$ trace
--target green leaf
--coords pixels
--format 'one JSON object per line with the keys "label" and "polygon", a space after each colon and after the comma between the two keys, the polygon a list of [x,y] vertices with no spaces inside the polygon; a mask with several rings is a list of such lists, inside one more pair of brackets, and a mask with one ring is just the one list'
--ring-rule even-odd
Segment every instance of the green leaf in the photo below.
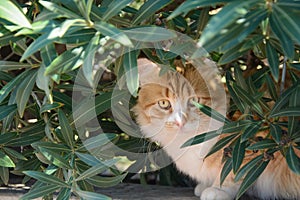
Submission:
{"label": "green leaf", "polygon": [[242,120],[238,121],[234,121],[226,124],[222,127],[221,128],[221,132],[224,133],[230,133],[239,132],[243,130],[254,123],[255,123],[255,122],[248,120]]}
{"label": "green leaf", "polygon": [[[297,132],[299,123],[299,117],[295,116],[290,116],[288,119],[288,132],[289,136],[291,136],[295,134]],[[289,100],[289,107],[294,108],[296,108],[298,106],[300,109],[300,104],[299,100],[300,96],[300,86],[299,84],[297,88],[296,86],[294,93],[291,96]]]}
{"label": "green leaf", "polygon": [[134,49],[123,55],[123,64],[125,71],[126,81],[127,87],[130,93],[135,97],[137,96],[137,93],[139,85],[139,80],[137,64],[137,53]]}
{"label": "green leaf", "polygon": [[207,157],[211,155],[221,149],[225,146],[229,144],[230,141],[238,135],[239,134],[234,134],[230,135],[219,140],[218,141],[210,150],[205,157]]}
{"label": "green leaf", "polygon": [[231,2],[222,8],[220,12],[219,12],[211,18],[209,22],[207,23],[211,24],[204,29],[199,41],[199,46],[203,46],[211,41],[227,26],[231,24],[236,21],[236,20],[245,16],[251,6],[258,2],[258,0],[253,0],[255,1],[242,1],[244,2],[239,1],[235,1]]}
{"label": "green leaf", "polygon": [[107,196],[93,192],[78,190],[74,191],[82,198],[84,199],[93,200],[111,200],[111,198]]}
{"label": "green leaf", "polygon": [[100,162],[92,167],[85,171],[76,178],[76,181],[83,180],[87,178],[93,177],[94,176],[104,171],[112,166],[119,161],[116,159],[112,159],[110,160]]}
{"label": "green leaf", "polygon": [[15,165],[11,158],[5,154],[1,149],[0,151],[0,166],[5,167],[15,167]]}
{"label": "green leaf", "polygon": [[240,44],[230,49],[226,50],[218,62],[219,65],[223,65],[233,61],[244,55],[248,50],[246,49],[247,50],[242,50],[242,48],[240,48],[244,45]]}
{"label": "green leaf", "polygon": [[299,23],[296,19],[299,15],[299,13],[297,9],[296,12],[293,10],[287,9],[283,6],[279,6],[275,4],[273,4],[272,7],[274,9],[274,13],[272,13],[278,17],[277,23],[278,21],[280,26],[292,39],[293,39],[299,44],[300,44],[300,40],[299,38],[300,32],[300,28]]}
{"label": "green leaf", "polygon": [[34,199],[40,197],[45,196],[54,192],[60,188],[62,186],[56,185],[43,185],[43,186],[36,188],[33,190],[31,190],[20,198],[20,200],[27,200]]}
{"label": "green leaf", "polygon": [[241,141],[240,137],[236,142],[233,149],[232,156],[232,160],[233,172],[236,173],[240,167],[243,161],[245,154],[246,142],[241,142]]}
{"label": "green leaf", "polygon": [[100,22],[95,22],[94,26],[96,30],[100,32],[102,34],[109,37],[117,42],[118,42],[126,46],[133,47],[133,45],[131,41],[130,40],[127,35],[120,31],[119,29],[112,25],[102,21],[98,21]]}
{"label": "green leaf", "polygon": [[173,10],[172,14],[166,19],[170,20],[179,15],[182,13],[185,15],[190,11],[197,8],[201,7],[210,6],[217,4],[229,2],[233,1],[231,0],[204,0],[200,1],[190,0],[186,0],[188,1],[184,1],[174,12]]}
{"label": "green leaf", "polygon": [[39,141],[34,143],[31,146],[36,149],[37,149],[41,147],[49,150],[55,152],[59,153],[64,152],[70,153],[73,150],[71,149],[65,144],[60,144],[51,142]]}
{"label": "green leaf", "polygon": [[300,175],[300,159],[296,154],[294,150],[293,146],[289,146],[288,150],[286,154],[286,161],[289,167],[292,171],[298,175]]}
{"label": "green leaf", "polygon": [[31,73],[26,77],[23,80],[20,84],[17,89],[16,97],[16,101],[19,115],[21,116],[19,117],[23,117],[24,111],[28,102],[30,96],[36,81],[37,71],[31,71]]}
{"label": "green leaf", "polygon": [[271,115],[279,111],[280,109],[281,111],[281,108],[285,106],[289,100],[292,93],[293,93],[297,86],[300,82],[299,80],[298,82],[291,87],[289,88],[283,93],[282,94],[279,98],[275,103],[275,104],[272,109],[270,115]]}
{"label": "green leaf", "polygon": [[214,119],[223,123],[229,123],[230,121],[224,116],[220,114],[220,113],[213,109],[203,104],[201,104],[194,102],[194,105],[198,108],[204,113],[210,117]]}
{"label": "green leaf", "polygon": [[103,21],[107,21],[112,17],[116,15],[125,7],[130,3],[133,1],[131,0],[126,0],[118,1],[120,0],[115,0],[111,2],[108,6],[108,7],[102,17]]}
{"label": "green leaf", "polygon": [[286,116],[300,116],[300,106],[296,106],[298,107],[291,107],[283,109],[280,110],[275,112],[276,113],[272,112],[269,117],[273,117]]}
{"label": "green leaf", "polygon": [[83,59],[83,67],[82,65],[83,74],[91,87],[93,88],[95,87],[94,82],[94,72],[93,74],[94,68],[94,63],[96,48],[98,47],[99,49],[99,44],[100,34],[96,33],[95,35],[90,41],[88,45],[85,49]]}
{"label": "green leaf", "polygon": [[112,133],[107,134],[103,133],[96,136],[91,137],[81,142],[84,144],[76,150],[82,150],[83,148],[89,151],[91,151],[96,148],[98,148],[110,142],[117,137],[117,135]]}
{"label": "green leaf", "polygon": [[90,166],[94,166],[102,162],[95,156],[90,154],[75,152],[75,153],[79,159]]}
{"label": "green leaf", "polygon": [[275,87],[274,83],[269,75],[266,75],[266,81],[269,92],[272,98],[272,99],[276,101],[278,98],[277,92]]}
{"label": "green leaf", "polygon": [[74,12],[69,10],[69,9],[63,7],[63,6],[47,1],[40,0],[39,2],[42,6],[50,11],[51,11],[60,15],[64,16],[68,18],[75,19],[80,19],[81,17]]}
{"label": "green leaf", "polygon": [[150,17],[154,14],[159,10],[168,4],[172,2],[171,0],[148,0],[143,4],[135,15],[133,19],[133,20],[132,24],[135,25]]}
{"label": "green leaf", "polygon": [[282,133],[282,131],[279,125],[275,124],[272,124],[271,122],[270,127],[270,133],[272,137],[276,142],[278,144],[279,144],[281,139]]}
{"label": "green leaf", "polygon": [[49,175],[45,173],[37,171],[23,171],[24,174],[29,176],[39,181],[43,182],[47,184],[51,184],[56,185],[63,187],[69,187],[69,185],[63,181],[56,177],[52,175]]}
{"label": "green leaf", "polygon": [[57,57],[57,53],[55,47],[56,46],[52,43],[49,44],[45,46],[45,47],[41,49],[41,56],[44,66],[46,66],[46,67],[50,65],[53,60]]}
{"label": "green leaf", "polygon": [[0,106],[0,120],[2,120],[8,116],[10,114],[16,111],[17,109],[17,105],[15,104],[11,104],[13,105],[6,105]]}
{"label": "green leaf", "polygon": [[246,107],[246,105],[241,100],[233,89],[232,84],[233,86],[233,82],[231,81],[230,80],[230,76],[228,71],[226,74],[226,85],[230,94],[231,97],[235,104],[241,112],[244,112]]}
{"label": "green leaf", "polygon": [[23,54],[20,60],[21,61],[23,61],[33,54],[38,51],[42,48],[56,40],[58,37],[58,32],[59,28],[56,28],[51,31],[44,34],[39,37],[30,44]]}
{"label": "green leaf", "polygon": [[67,200],[71,199],[71,195],[72,193],[71,188],[62,188],[57,196],[56,200]]}
{"label": "green leaf", "polygon": [[172,39],[177,37],[176,33],[170,30],[165,29],[160,27],[152,26],[154,27],[143,27],[135,28],[124,31],[125,34],[131,39],[144,42],[157,42]]}
{"label": "green leaf", "polygon": [[285,32],[282,28],[280,20],[276,14],[274,13],[272,13],[269,18],[269,23],[272,30],[277,37],[282,47],[282,49],[284,53],[288,58],[293,59],[294,55],[294,44],[292,40]]}
{"label": "green leaf", "polygon": [[244,167],[240,168],[236,174],[234,181],[237,182],[249,171],[256,167],[257,166],[259,162],[261,162],[263,158],[263,154],[261,155],[260,155],[254,158],[243,166]]}
{"label": "green leaf", "polygon": [[1,71],[10,70],[18,70],[24,68],[31,68],[32,66],[32,65],[27,63],[23,63],[11,61],[2,61],[4,60],[0,61],[0,69]]}
{"label": "green leaf", "polygon": [[224,181],[230,172],[231,172],[232,168],[232,158],[228,158],[224,164],[221,172],[220,179],[220,185],[222,185]]}
{"label": "green leaf", "polygon": [[117,185],[119,183],[126,177],[127,173],[124,173],[124,174],[113,177],[105,177],[97,176],[91,177],[87,179],[87,182],[97,187],[105,188],[106,187],[111,187]]}
{"label": "green leaf", "polygon": [[278,146],[274,140],[270,139],[265,139],[261,141],[259,141],[248,147],[246,148],[249,150],[257,150],[266,149],[273,148]]}
{"label": "green leaf", "polygon": [[68,160],[65,159],[65,158],[61,156],[57,153],[48,149],[42,147],[38,147],[39,151],[42,153],[45,158],[55,165],[62,168],[66,168],[69,169],[70,167],[69,162],[68,164]]}
{"label": "green leaf", "polygon": [[244,102],[250,106],[255,112],[261,116],[263,116],[264,115],[261,107],[255,98],[246,91],[239,86],[235,83],[233,81],[232,88],[237,96]]}
{"label": "green leaf", "polygon": [[79,47],[77,48],[71,49],[66,51],[59,56],[46,68],[45,75],[62,74],[75,69],[79,67],[83,62],[82,58],[81,60],[81,56],[83,49],[83,47]]}
{"label": "green leaf", "polygon": [[239,199],[242,195],[243,194],[252,186],[255,181],[261,174],[267,166],[269,162],[270,161],[262,161],[254,167],[251,168],[245,177],[239,189],[238,193],[236,197],[236,199]]}
{"label": "green leaf", "polygon": [[115,93],[113,97],[111,92],[107,92],[97,96],[96,97],[95,99],[87,99],[78,106],[76,106],[74,111],[73,112],[72,116],[74,120],[71,124],[71,125],[76,124],[77,128],[81,126],[103,112],[109,109],[112,105],[111,106],[113,98],[114,98],[118,99],[124,95],[128,91],[119,91]]}
{"label": "green leaf", "polygon": [[272,74],[272,75],[276,82],[278,82],[279,76],[279,59],[277,51],[274,49],[272,45],[271,45],[269,40],[267,40],[266,45],[266,52],[268,61],[270,66],[270,70]]}
{"label": "green leaf", "polygon": [[59,102],[53,102],[52,104],[48,104],[48,103],[43,105],[40,110],[40,114],[44,113],[45,112],[51,111],[61,107],[65,105]]}
{"label": "green leaf", "polygon": [[58,114],[59,124],[61,128],[61,132],[64,139],[64,140],[69,147],[73,148],[74,144],[74,137],[72,128],[69,123],[68,118],[67,120],[66,116],[62,110],[60,109],[58,112]]}
{"label": "green leaf", "polygon": [[210,131],[205,133],[201,133],[201,134],[194,137],[186,141],[181,147],[182,148],[198,144],[205,142],[216,137],[220,135],[220,130],[218,129],[219,130]]}
{"label": "green leaf", "polygon": [[21,27],[31,28],[31,24],[20,8],[10,0],[3,0],[1,1],[0,2],[0,18],[7,20],[12,23],[17,25]]}
{"label": "green leaf", "polygon": [[5,85],[5,86],[1,88],[0,93],[0,103],[3,102],[3,101],[9,94],[13,89],[14,87],[18,86],[21,82],[22,81],[23,81],[25,77],[27,77],[30,72],[30,70],[27,70],[17,76],[11,81]]}
{"label": "green leaf", "polygon": [[8,167],[4,167],[0,166],[0,177],[2,181],[4,184],[4,185],[8,185],[9,179],[9,169]]}
{"label": "green leaf", "polygon": [[3,147],[3,149],[8,156],[16,158],[20,160],[27,160],[27,158],[20,153],[13,149],[5,147]]}
{"label": "green leaf", "polygon": [[17,134],[16,132],[8,132],[0,134],[0,144],[2,145],[7,143],[11,140],[15,138],[16,138]]}
{"label": "green leaf", "polygon": [[247,140],[253,136],[259,131],[261,123],[260,122],[258,123],[254,123],[248,126],[242,134],[241,137],[241,142],[247,141]]}

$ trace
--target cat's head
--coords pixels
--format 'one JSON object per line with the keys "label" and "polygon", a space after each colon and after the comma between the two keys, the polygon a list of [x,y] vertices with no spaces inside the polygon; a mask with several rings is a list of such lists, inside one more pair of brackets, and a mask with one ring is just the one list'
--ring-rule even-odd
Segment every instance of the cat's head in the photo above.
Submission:
{"label": "cat's head", "polygon": [[140,83],[140,88],[137,105],[133,109],[133,110],[137,117],[137,121],[141,128],[144,135],[149,138],[160,143],[164,146],[173,140],[179,138],[183,140],[187,140],[201,131],[206,131],[210,118],[199,111],[199,109],[193,104],[196,102],[210,106],[212,105],[212,97],[205,81],[198,71],[193,66],[187,66],[181,74],[175,71],[169,70],[161,75],[160,67],[147,59],[139,59],[138,64]]}

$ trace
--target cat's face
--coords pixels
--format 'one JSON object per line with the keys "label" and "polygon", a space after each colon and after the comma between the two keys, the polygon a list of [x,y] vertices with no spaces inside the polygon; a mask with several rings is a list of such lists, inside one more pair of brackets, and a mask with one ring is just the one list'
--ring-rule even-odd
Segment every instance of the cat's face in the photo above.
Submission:
{"label": "cat's face", "polygon": [[140,69],[141,88],[139,92],[138,102],[133,110],[137,116],[137,121],[146,137],[148,137],[165,145],[176,138],[188,139],[192,136],[198,134],[200,127],[209,122],[209,117],[201,113],[198,108],[194,104],[194,102],[210,105],[211,99],[207,88],[202,78],[198,72],[192,68],[188,69],[182,75],[177,72],[170,71],[159,77],[159,68],[153,64],[147,63],[144,69]]}

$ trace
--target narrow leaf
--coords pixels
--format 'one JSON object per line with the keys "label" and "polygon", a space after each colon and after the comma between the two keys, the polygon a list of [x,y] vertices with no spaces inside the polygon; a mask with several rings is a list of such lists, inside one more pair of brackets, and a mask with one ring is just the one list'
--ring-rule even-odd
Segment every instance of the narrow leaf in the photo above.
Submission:
{"label": "narrow leaf", "polygon": [[300,175],[300,159],[296,154],[294,150],[293,146],[289,146],[288,150],[286,154],[286,161],[289,167],[292,171],[298,175]]}
{"label": "narrow leaf", "polygon": [[207,157],[218,151],[224,147],[229,144],[230,141],[238,135],[239,134],[234,134],[230,135],[219,140],[210,150],[205,157]]}
{"label": "narrow leaf", "polygon": [[97,187],[106,188],[106,187],[110,187],[114,186],[118,184],[126,177],[127,173],[113,177],[105,177],[97,176],[91,177],[87,179],[87,182]]}
{"label": "narrow leaf", "polygon": [[4,153],[4,152],[0,150],[0,166],[5,167],[15,167],[15,165],[11,158]]}
{"label": "narrow leaf", "polygon": [[127,87],[130,93],[135,97],[137,96],[137,92],[139,85],[139,80],[137,64],[137,52],[134,50],[131,51],[123,55],[123,64],[125,71],[126,81]]}
{"label": "narrow leaf", "polygon": [[234,181],[237,182],[243,177],[245,176],[245,174],[257,166],[259,162],[261,162],[263,158],[263,154],[261,155],[260,155],[254,158],[243,166],[244,167],[240,168],[236,174]]}
{"label": "narrow leaf", "polygon": [[114,165],[118,160],[116,159],[112,159],[110,160],[101,162],[97,164],[85,171],[76,178],[76,181],[83,180],[87,178],[93,177],[94,176],[104,171]]}
{"label": "narrow leaf", "polygon": [[91,200],[111,200],[111,198],[107,196],[93,192],[86,191],[80,190],[76,190],[76,192],[81,198]]}
{"label": "narrow leaf", "polygon": [[56,177],[52,175],[49,175],[45,173],[37,171],[23,171],[24,174],[29,176],[39,181],[43,182],[47,184],[51,184],[56,185],[63,187],[69,187],[69,185],[63,181]]}
{"label": "narrow leaf", "polygon": [[215,110],[203,104],[201,104],[194,102],[196,103],[194,103],[197,108],[198,108],[204,113],[210,117],[221,122],[229,123],[230,121],[225,117]]}
{"label": "narrow leaf", "polygon": [[249,150],[257,150],[266,149],[273,148],[279,146],[273,141],[275,140],[269,139],[264,139],[264,140],[257,142],[252,145],[246,148]]}
{"label": "narrow leaf", "polygon": [[18,109],[18,112],[21,117],[23,117],[24,111],[27,104],[33,88],[35,84],[36,81],[37,71],[33,71],[22,81],[17,89],[16,97],[16,101]]}
{"label": "narrow leaf", "polygon": [[116,15],[125,7],[130,3],[133,1],[131,0],[126,0],[118,1],[120,0],[115,0],[111,2],[108,6],[108,7],[102,17],[103,21],[107,21],[108,20],[112,17]]}
{"label": "narrow leaf", "polygon": [[240,137],[236,142],[233,149],[232,156],[233,172],[236,173],[240,167],[243,161],[245,154],[246,142],[241,142]]}
{"label": "narrow leaf", "polygon": [[236,197],[238,199],[251,187],[264,170],[267,166],[269,162],[270,161],[262,161],[255,167],[251,168],[245,177],[239,189],[238,193]]}
{"label": "narrow leaf", "polygon": [[20,8],[11,1],[9,0],[1,0],[0,3],[0,18],[7,20],[21,27],[31,28],[31,24]]}
{"label": "narrow leaf", "polygon": [[283,109],[280,110],[274,113],[273,111],[272,114],[268,117],[272,117],[287,116],[300,116],[300,106],[296,106],[298,107],[291,107]]}
{"label": "narrow leaf", "polygon": [[0,120],[2,120],[12,113],[16,111],[17,109],[17,105],[15,104],[11,104],[13,105],[6,105],[0,106]]}
{"label": "narrow leaf", "polygon": [[124,31],[124,33],[131,39],[144,42],[155,42],[167,40],[178,37],[177,36],[176,33],[170,30],[169,30],[159,27],[153,26],[155,27],[142,27],[131,29]]}
{"label": "narrow leaf", "polygon": [[232,158],[228,158],[224,164],[221,172],[220,179],[220,185],[221,187],[226,178],[228,176],[232,169]]}
{"label": "narrow leaf", "polygon": [[208,132],[204,133],[201,133],[201,134],[194,137],[186,141],[181,147],[181,148],[194,145],[202,143],[214,138],[220,135],[220,130],[216,130]]}
{"label": "narrow leaf", "polygon": [[33,190],[31,190],[20,198],[20,200],[24,200],[35,199],[39,197],[45,196],[54,192],[60,188],[62,186],[56,185],[46,185],[42,186]]}
{"label": "narrow leaf", "polygon": [[119,29],[112,25],[102,21],[98,21],[100,22],[95,22],[94,26],[96,27],[94,28],[102,34],[106,36],[108,36],[114,40],[124,45],[125,46],[133,47],[133,45],[131,41],[130,40],[127,35],[120,31]]}
{"label": "narrow leaf", "polygon": [[68,120],[65,115],[63,111],[61,109],[58,111],[58,115],[59,123],[61,128],[61,132],[64,139],[68,146],[70,146],[72,149],[74,145],[74,140],[73,131],[70,125]]}
{"label": "narrow leaf", "polygon": [[242,142],[246,141],[253,136],[259,131],[260,127],[260,124],[262,123],[253,123],[255,124],[251,124],[249,127],[248,126],[242,134],[241,139]]}
{"label": "narrow leaf", "polygon": [[267,40],[266,45],[266,51],[267,57],[270,67],[270,68],[272,75],[276,82],[278,82],[279,76],[279,59],[277,51],[274,49],[272,45],[271,45],[269,40]]}
{"label": "narrow leaf", "polygon": [[172,2],[171,0],[148,0],[143,4],[135,15],[132,23],[135,25],[150,17],[166,5]]}

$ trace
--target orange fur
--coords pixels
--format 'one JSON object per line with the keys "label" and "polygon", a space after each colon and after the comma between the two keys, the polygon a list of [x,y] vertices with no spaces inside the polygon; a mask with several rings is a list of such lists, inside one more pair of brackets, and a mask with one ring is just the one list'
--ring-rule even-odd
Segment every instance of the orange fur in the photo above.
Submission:
{"label": "orange fur", "polygon": [[[195,179],[199,183],[195,190],[195,194],[201,197],[202,200],[206,200],[234,199],[240,186],[241,182],[234,183],[234,174],[231,172],[221,187],[219,181],[219,176],[223,166],[222,160],[223,156],[223,149],[204,159],[205,155],[218,139],[224,137],[224,135],[197,145],[184,148],[180,148],[183,143],[196,135],[219,128],[222,124],[210,118],[202,113],[194,106],[189,104],[190,99],[196,96],[199,102],[212,107],[216,110],[222,112],[226,106],[227,97],[222,96],[216,88],[216,84],[221,84],[215,74],[204,70],[201,71],[202,76],[195,69],[190,66],[181,75],[170,71],[159,77],[159,67],[153,63],[145,59],[139,59],[138,63],[141,82],[141,87],[137,104],[133,110],[137,117],[137,121],[144,135],[152,140],[160,143],[173,160],[179,170]],[[283,156],[278,152],[276,152],[263,174],[259,177],[255,184],[249,189],[248,193],[264,199],[274,199],[278,198],[293,199],[300,199],[300,177],[290,171]],[[243,165],[260,154],[248,151],[246,154]],[[172,106],[168,109],[161,108],[157,102],[163,99],[169,101]],[[295,152],[300,156],[299,151]]]}

